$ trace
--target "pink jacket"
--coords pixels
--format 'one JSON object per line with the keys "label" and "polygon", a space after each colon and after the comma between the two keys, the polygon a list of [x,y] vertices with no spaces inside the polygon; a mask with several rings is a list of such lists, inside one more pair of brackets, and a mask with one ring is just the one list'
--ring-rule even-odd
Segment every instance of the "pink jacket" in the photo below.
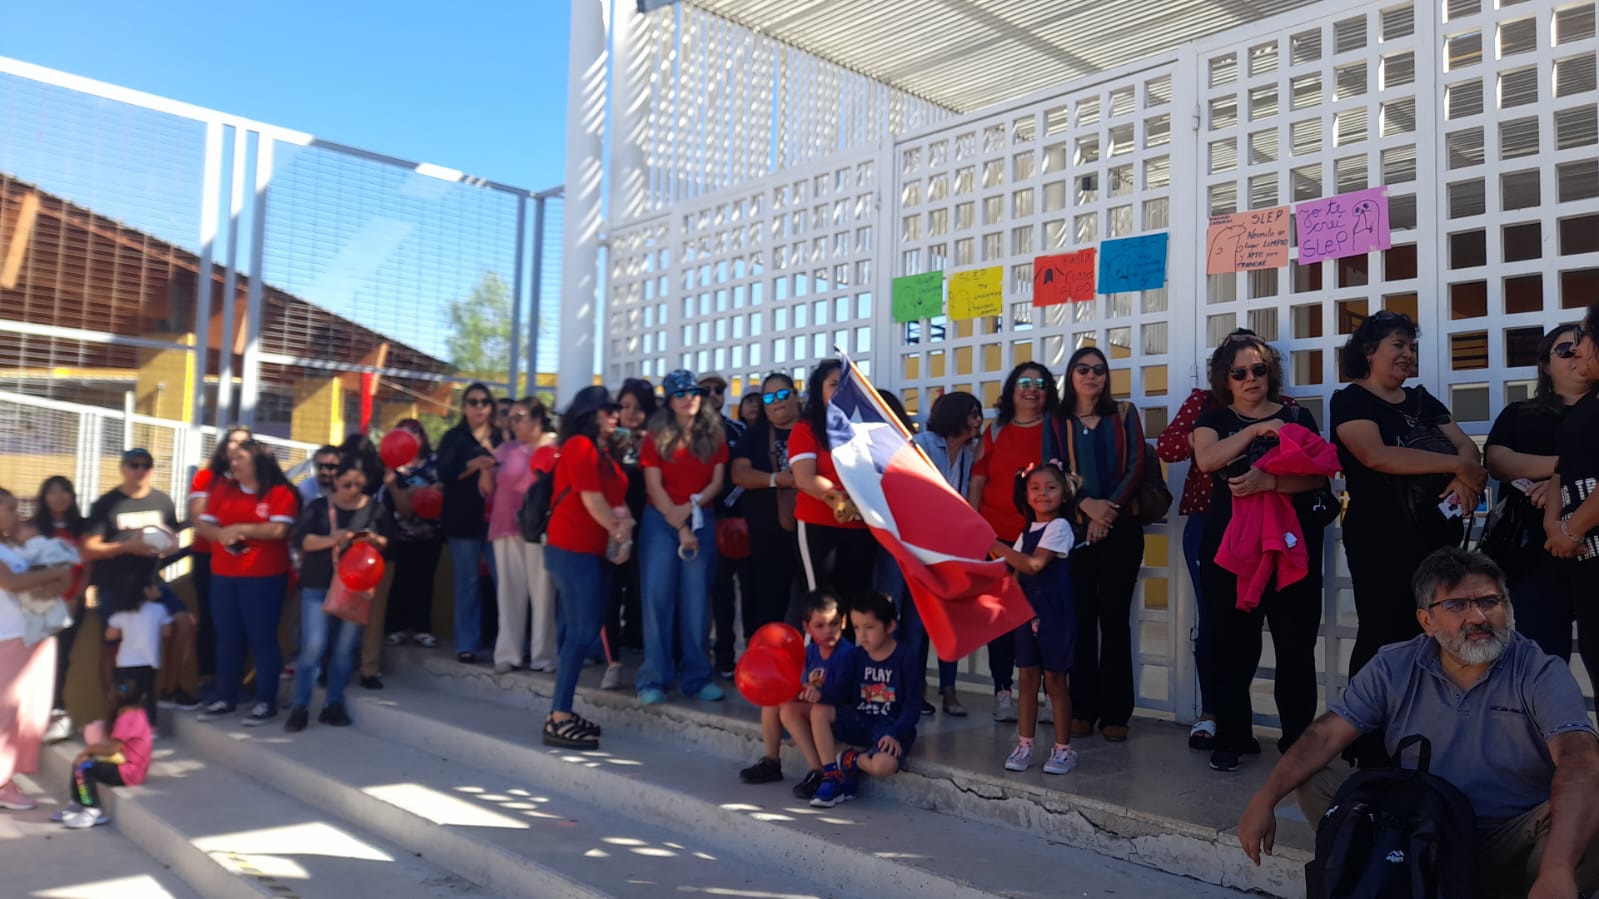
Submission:
{"label": "pink jacket", "polygon": [[[1233,511],[1215,560],[1221,567],[1239,576],[1236,608],[1247,613],[1257,607],[1274,580],[1278,590],[1306,577],[1309,569],[1304,536],[1290,495],[1273,492],[1233,498]],[[1289,423],[1279,431],[1279,444],[1255,464],[1268,473],[1279,475],[1333,476],[1340,470],[1336,449],[1315,433],[1299,425]]]}

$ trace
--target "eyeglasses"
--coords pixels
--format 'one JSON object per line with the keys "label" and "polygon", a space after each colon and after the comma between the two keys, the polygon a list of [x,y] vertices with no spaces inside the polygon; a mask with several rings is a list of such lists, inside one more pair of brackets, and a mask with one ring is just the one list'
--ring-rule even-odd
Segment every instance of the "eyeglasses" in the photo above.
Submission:
{"label": "eyeglasses", "polygon": [[1108,370],[1108,366],[1104,364],[1096,364],[1092,365],[1084,363],[1080,363],[1075,366],[1073,370],[1077,375],[1082,376],[1092,375],[1101,377],[1107,374]]}
{"label": "eyeglasses", "polygon": [[510,422],[518,422],[526,420],[529,416],[525,413],[514,413],[508,416]]}
{"label": "eyeglasses", "polygon": [[1270,371],[1270,366],[1265,363],[1256,363],[1248,367],[1237,367],[1230,369],[1229,375],[1233,381],[1242,382],[1248,379],[1251,375],[1256,378],[1266,378]]}
{"label": "eyeglasses", "polygon": [[466,406],[477,407],[484,407],[494,405],[495,401],[487,398],[476,397],[474,398],[469,398],[464,401]]}
{"label": "eyeglasses", "polygon": [[1486,615],[1503,604],[1508,604],[1508,598],[1502,595],[1493,594],[1472,598],[1448,598],[1430,603],[1427,607],[1429,611],[1436,607],[1441,606],[1447,611],[1453,614],[1463,614],[1473,605]]}
{"label": "eyeglasses", "polygon": [[1017,379],[1015,387],[1021,390],[1046,389],[1046,379],[1039,377],[1022,377]]}
{"label": "eyeglasses", "polygon": [[767,392],[762,394],[762,400],[765,405],[769,405],[789,399],[793,394],[793,390],[785,388],[772,392]]}
{"label": "eyeglasses", "polygon": [[1570,341],[1564,341],[1555,345],[1552,350],[1552,355],[1562,359],[1569,359],[1575,357],[1576,353],[1575,348],[1575,343]]}
{"label": "eyeglasses", "polygon": [[701,388],[708,394],[720,396],[724,395],[725,391],[725,388],[713,385],[706,385]]}
{"label": "eyeglasses", "polygon": [[325,471],[336,471],[338,467],[338,462],[332,463],[318,463],[316,466],[318,470]]}
{"label": "eyeglasses", "polygon": [[153,469],[153,463],[146,461],[129,461],[122,464],[131,470],[138,471]]}
{"label": "eyeglasses", "polygon": [[705,388],[695,387],[670,392],[669,396],[674,399],[683,399],[689,397],[702,397],[706,395]]}

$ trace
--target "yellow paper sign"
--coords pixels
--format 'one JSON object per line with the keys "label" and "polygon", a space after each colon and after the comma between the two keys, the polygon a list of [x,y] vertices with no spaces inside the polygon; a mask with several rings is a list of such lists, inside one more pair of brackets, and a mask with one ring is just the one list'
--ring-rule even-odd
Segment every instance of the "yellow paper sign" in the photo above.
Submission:
{"label": "yellow paper sign", "polygon": [[949,310],[951,319],[958,320],[1000,315],[1003,310],[1003,267],[996,266],[987,268],[955,273],[949,277]]}

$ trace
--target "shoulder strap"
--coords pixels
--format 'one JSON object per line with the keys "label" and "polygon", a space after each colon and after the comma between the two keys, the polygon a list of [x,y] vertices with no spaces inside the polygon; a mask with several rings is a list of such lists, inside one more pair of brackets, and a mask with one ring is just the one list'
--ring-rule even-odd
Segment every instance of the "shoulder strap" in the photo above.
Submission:
{"label": "shoulder strap", "polygon": [[[330,529],[329,533],[330,537],[338,530],[337,525],[336,508],[330,499],[324,497],[323,499],[327,504],[329,512]],[[332,558],[336,566],[339,556],[339,549],[336,541],[332,547]]]}
{"label": "shoulder strap", "polygon": [[[1064,428],[1064,433],[1059,435],[1065,446],[1067,452],[1069,471],[1074,474],[1078,474],[1078,467],[1076,459],[1074,436],[1070,427]],[[1056,429],[1060,428],[1060,420],[1056,418],[1049,422],[1052,434],[1056,433]]]}

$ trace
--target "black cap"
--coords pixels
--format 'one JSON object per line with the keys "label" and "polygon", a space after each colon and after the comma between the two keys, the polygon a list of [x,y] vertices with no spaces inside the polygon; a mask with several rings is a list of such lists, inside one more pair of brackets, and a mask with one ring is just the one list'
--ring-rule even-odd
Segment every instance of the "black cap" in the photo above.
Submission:
{"label": "black cap", "polygon": [[561,414],[570,417],[579,417],[592,412],[607,409],[616,409],[620,408],[619,404],[615,401],[606,387],[599,385],[594,385],[580,390]]}
{"label": "black cap", "polygon": [[121,461],[125,463],[138,459],[142,459],[154,463],[153,455],[147,449],[140,447],[136,447],[127,450],[122,454]]}

